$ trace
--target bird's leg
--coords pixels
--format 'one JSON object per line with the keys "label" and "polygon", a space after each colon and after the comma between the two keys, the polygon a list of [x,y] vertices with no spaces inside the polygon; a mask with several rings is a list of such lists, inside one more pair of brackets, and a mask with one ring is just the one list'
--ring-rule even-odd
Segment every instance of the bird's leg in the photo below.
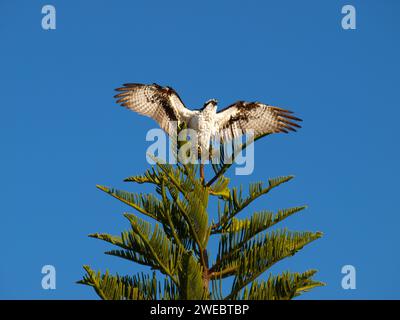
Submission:
{"label": "bird's leg", "polygon": [[200,178],[203,185],[205,185],[205,178],[204,169],[203,154],[201,149],[199,146],[198,151],[198,155],[200,166]]}
{"label": "bird's leg", "polygon": [[203,185],[205,181],[204,172],[204,164],[202,163],[200,163],[200,177],[202,181]]}

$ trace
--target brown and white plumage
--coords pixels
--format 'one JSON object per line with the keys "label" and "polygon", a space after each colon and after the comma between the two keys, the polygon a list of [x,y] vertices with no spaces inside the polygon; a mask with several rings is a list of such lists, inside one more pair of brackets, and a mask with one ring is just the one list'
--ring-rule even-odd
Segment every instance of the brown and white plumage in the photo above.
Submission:
{"label": "brown and white plumage", "polygon": [[161,128],[169,134],[169,124],[171,121],[175,121],[179,123],[188,121],[196,113],[186,108],[176,91],[170,87],[162,87],[156,84],[149,85],[130,83],[116,89],[116,91],[120,91],[120,93],[114,96],[121,105],[142,115],[144,115],[154,119],[159,124]]}
{"label": "brown and white plumage", "polygon": [[139,84],[126,84],[122,87],[115,90],[121,92],[115,96],[121,105],[146,116],[153,118],[165,132],[169,133],[169,123],[176,120],[178,124],[185,123],[187,127],[197,131],[199,148],[202,151],[208,150],[210,143],[210,139],[218,137],[224,142],[237,138],[244,134],[249,130],[253,130],[255,138],[268,134],[293,131],[300,127],[296,122],[302,120],[293,116],[291,111],[258,102],[252,102],[238,101],[217,113],[217,101],[213,99],[207,101],[202,109],[196,110],[191,110],[187,109],[176,91],[170,87],[162,87],[156,84],[149,85]]}
{"label": "brown and white plumage", "polygon": [[287,133],[290,131],[296,131],[296,129],[301,127],[294,121],[301,121],[301,119],[293,116],[291,111],[258,102],[252,102],[238,101],[217,113],[216,118],[220,136],[222,141],[228,141],[236,138],[246,133],[247,130],[253,130],[254,136],[256,138],[265,135],[275,133]]}

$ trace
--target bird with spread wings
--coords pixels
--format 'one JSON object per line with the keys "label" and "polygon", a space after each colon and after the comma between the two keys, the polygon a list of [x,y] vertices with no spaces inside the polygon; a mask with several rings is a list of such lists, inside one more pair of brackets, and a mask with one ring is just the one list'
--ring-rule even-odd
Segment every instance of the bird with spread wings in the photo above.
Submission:
{"label": "bird with spread wings", "polygon": [[[176,121],[179,127],[183,124],[188,128],[193,129],[197,132],[199,154],[209,150],[211,140],[217,136],[222,143],[233,140],[252,130],[255,138],[272,133],[287,133],[301,127],[297,122],[302,120],[293,116],[291,111],[258,102],[252,102],[238,101],[217,112],[217,99],[211,99],[205,102],[203,108],[196,110],[191,110],[187,108],[175,90],[170,87],[163,87],[155,83],[151,85],[132,83],[124,85],[116,90],[121,92],[114,96],[119,104],[142,115],[147,116],[155,120],[166,133],[171,134],[171,121]],[[204,165],[200,164],[200,177],[204,180]]]}

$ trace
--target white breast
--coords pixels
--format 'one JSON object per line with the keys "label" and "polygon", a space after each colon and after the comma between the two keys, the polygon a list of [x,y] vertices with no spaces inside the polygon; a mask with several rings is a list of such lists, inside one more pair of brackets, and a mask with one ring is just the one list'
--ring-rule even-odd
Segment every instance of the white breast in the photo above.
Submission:
{"label": "white breast", "polygon": [[202,151],[208,150],[211,136],[216,132],[215,123],[215,119],[211,115],[206,113],[200,112],[199,114],[191,118],[188,125],[189,128],[195,130],[197,133],[198,145]]}

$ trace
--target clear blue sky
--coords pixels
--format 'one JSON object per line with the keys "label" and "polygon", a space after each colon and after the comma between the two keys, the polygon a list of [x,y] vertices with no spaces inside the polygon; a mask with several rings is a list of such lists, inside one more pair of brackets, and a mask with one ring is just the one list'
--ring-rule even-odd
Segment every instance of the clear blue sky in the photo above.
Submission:
{"label": "clear blue sky", "polygon": [[[400,50],[399,37],[399,1],[204,1],[111,1],[1,1],[0,5],[0,76],[1,98],[0,134],[1,144],[0,298],[91,299],[97,297],[90,288],[74,284],[83,274],[82,264],[122,274],[142,270],[129,263],[103,254],[110,246],[86,236],[93,232],[117,233],[129,226],[121,214],[128,208],[95,188],[95,184],[103,184],[140,192],[143,186],[125,185],[121,179],[133,174],[141,174],[147,167],[145,152],[150,143],[145,141],[146,132],[156,126],[151,120],[128,112],[114,104],[113,89],[125,82],[158,83],[175,87],[188,106],[199,107],[207,98],[218,98],[222,107],[238,99],[257,100],[291,109],[304,119],[304,128],[296,134],[271,136],[257,142],[255,170],[251,176],[234,178],[233,185],[294,173],[297,178],[255,204],[251,209],[271,209],[307,204],[310,208],[280,225],[295,230],[320,230],[326,235],[278,266],[272,271],[318,269],[316,278],[329,284],[304,295],[310,299],[400,298],[400,264],[398,235],[400,222],[398,188],[400,155],[398,147]],[[41,27],[41,7],[46,4],[54,4],[57,11],[57,30],[44,32]],[[45,291],[41,287],[41,267],[47,264],[55,265],[57,272],[57,289]],[[352,3],[357,9],[357,30],[341,29],[341,7]],[[355,265],[357,272],[357,290],[341,289],[341,267],[347,264]]]}

